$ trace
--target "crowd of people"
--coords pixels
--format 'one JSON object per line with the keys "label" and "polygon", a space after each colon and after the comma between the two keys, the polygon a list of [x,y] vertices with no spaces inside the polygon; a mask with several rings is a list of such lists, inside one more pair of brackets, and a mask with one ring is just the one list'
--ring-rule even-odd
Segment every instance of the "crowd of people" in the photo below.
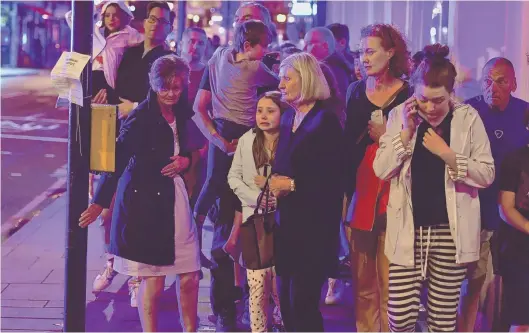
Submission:
{"label": "crowd of people", "polygon": [[[351,52],[348,26],[336,23],[311,29],[305,34],[303,50],[288,41],[278,46],[268,9],[256,2],[242,3],[235,14],[234,37],[230,46],[221,46],[209,57],[206,31],[195,27],[184,30],[177,54],[169,50],[165,42],[176,16],[165,2],[149,2],[142,35],[128,25],[132,14],[122,1],[108,1],[100,8],[103,26],[95,26],[93,57],[93,103],[117,105],[121,124],[116,143],[116,171],[100,175],[89,206],[79,219],[82,228],[99,219],[106,243],[107,263],[92,285],[95,292],[108,288],[116,274],[128,274],[132,307],[137,307],[143,331],[157,331],[160,298],[166,275],[177,275],[181,324],[184,331],[197,331],[198,291],[203,268],[211,271],[211,305],[217,331],[236,331],[237,321],[236,303],[244,299],[245,320],[253,332],[278,331],[325,331],[320,305],[322,288],[327,284],[326,304],[339,304],[345,288],[341,268],[350,266],[357,331],[414,331],[422,305],[426,311],[430,331],[475,331],[479,315],[483,330],[529,331],[529,104],[511,95],[517,89],[515,70],[508,58],[491,58],[482,70],[482,94],[463,102],[454,98],[457,71],[450,59],[448,46],[432,44],[412,56],[403,34],[390,24],[372,24],[361,29],[360,50]],[[242,229],[257,214],[273,214],[273,264],[251,270],[241,258]],[[214,231],[210,260],[202,252],[202,228],[209,215]],[[499,321],[484,303],[494,298],[501,313]],[[496,288],[489,286],[491,269],[504,280]]]}

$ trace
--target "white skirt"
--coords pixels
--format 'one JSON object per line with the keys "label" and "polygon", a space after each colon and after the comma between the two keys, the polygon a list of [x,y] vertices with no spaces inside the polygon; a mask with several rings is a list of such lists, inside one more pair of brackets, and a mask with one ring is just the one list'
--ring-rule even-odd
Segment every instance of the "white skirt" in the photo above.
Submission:
{"label": "white skirt", "polygon": [[189,204],[187,191],[183,180],[180,176],[174,177],[175,191],[175,203],[174,207],[175,223],[175,260],[173,265],[163,266],[156,266],[138,262],[116,256],[114,259],[114,270],[122,274],[132,276],[158,276],[175,275],[193,272],[200,270],[200,251],[196,226],[193,221],[192,214]]}

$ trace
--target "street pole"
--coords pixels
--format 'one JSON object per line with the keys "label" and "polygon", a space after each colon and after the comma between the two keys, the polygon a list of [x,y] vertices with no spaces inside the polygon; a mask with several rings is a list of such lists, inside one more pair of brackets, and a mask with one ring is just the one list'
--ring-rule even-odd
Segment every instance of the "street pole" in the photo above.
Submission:
{"label": "street pole", "polygon": [[[91,78],[92,66],[89,60],[81,75],[84,99],[82,107],[72,103],[69,109],[68,171],[67,188],[68,201],[67,210],[67,245],[65,259],[65,281],[64,332],[80,332],[85,331],[86,285],[87,275],[87,238],[88,232],[86,228],[80,228],[78,224],[81,213],[88,207],[88,184],[90,147],[91,93]],[[72,0],[73,20],[71,36],[71,51],[83,54],[91,55],[94,24],[93,19],[93,1]]]}

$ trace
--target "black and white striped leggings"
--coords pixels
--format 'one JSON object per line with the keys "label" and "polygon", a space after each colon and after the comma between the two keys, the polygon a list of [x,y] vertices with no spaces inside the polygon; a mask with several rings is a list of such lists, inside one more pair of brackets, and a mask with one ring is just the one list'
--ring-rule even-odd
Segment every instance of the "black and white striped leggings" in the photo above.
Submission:
{"label": "black and white striped leggings", "polygon": [[413,332],[418,318],[422,284],[426,277],[428,292],[427,310],[428,314],[427,321],[430,332],[454,332],[456,327],[456,318],[461,286],[466,274],[466,264],[457,264],[455,260],[456,249],[448,225],[441,225],[415,229],[415,264],[411,266],[405,266],[390,264],[389,273],[389,298],[388,307],[389,327],[392,332]]}

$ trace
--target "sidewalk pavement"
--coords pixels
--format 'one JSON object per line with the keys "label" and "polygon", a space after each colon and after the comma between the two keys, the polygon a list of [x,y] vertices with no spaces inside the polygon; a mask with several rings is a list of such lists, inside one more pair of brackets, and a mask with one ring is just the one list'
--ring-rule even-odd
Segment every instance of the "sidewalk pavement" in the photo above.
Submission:
{"label": "sidewalk pavement", "polygon": [[17,68],[5,67],[1,67],[0,72],[0,77],[9,77],[22,76],[35,75],[39,74],[42,70],[30,68]]}
{"label": "sidewalk pavement", "polygon": [[[1,289],[1,331],[62,331],[64,296],[64,269],[67,196],[63,194],[31,221],[2,244]],[[131,308],[126,276],[117,275],[109,289],[96,294],[92,293],[92,281],[104,266],[102,237],[97,223],[93,223],[88,229],[87,277],[86,286],[86,331],[93,332],[105,331],[110,332],[140,332],[141,328],[137,309]],[[322,291],[322,310],[326,331],[346,332],[355,330],[353,314],[351,289],[347,286],[344,305],[327,306],[323,303],[326,287]],[[175,281],[175,277],[168,277],[162,298],[159,330],[164,331],[182,331],[179,322]],[[209,303],[210,285],[209,270],[204,270],[204,279],[200,281],[199,300],[199,314],[200,322],[199,331],[215,331],[214,324],[207,319],[212,314]],[[212,225],[205,224],[203,248],[208,256],[207,248],[211,247]]]}

